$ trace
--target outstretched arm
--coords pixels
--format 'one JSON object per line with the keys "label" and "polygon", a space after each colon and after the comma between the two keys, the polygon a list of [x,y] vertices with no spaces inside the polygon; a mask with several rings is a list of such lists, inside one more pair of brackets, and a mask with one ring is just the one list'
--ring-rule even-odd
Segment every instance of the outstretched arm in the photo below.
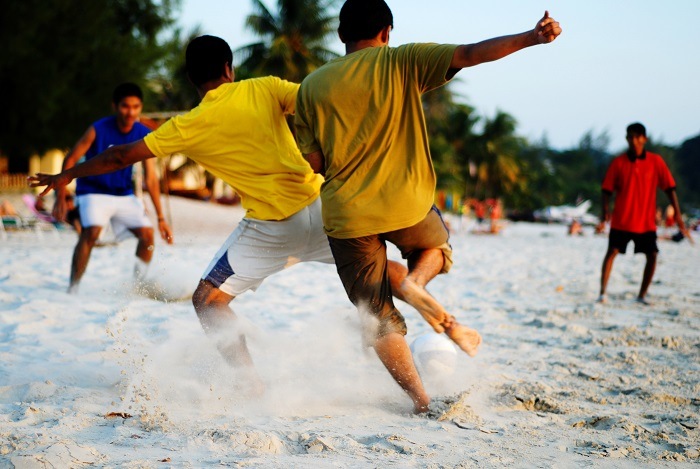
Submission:
{"label": "outstretched arm", "polygon": [[536,45],[549,43],[553,41],[561,34],[562,30],[558,22],[549,17],[549,12],[545,11],[543,18],[539,21],[533,30],[517,34],[489,39],[478,43],[459,46],[455,51],[450,67],[455,72],[460,69],[477,65],[483,63],[497,60],[525,48]]}
{"label": "outstretched arm", "polygon": [[675,188],[667,189],[666,193],[672,206],[674,210],[675,216],[675,220],[682,234],[688,239],[691,244],[695,244],[693,240],[688,229],[687,229],[683,220],[682,213],[680,209],[680,204],[676,192]]}
{"label": "outstretched arm", "polygon": [[169,244],[173,244],[173,238],[172,231],[165,219],[161,207],[159,179],[157,175],[155,161],[149,158],[144,161],[143,162],[146,184],[146,188],[152,201],[157,217],[159,232],[163,240],[164,240]]}
{"label": "outstretched arm", "polygon": [[[62,166],[62,170],[70,169],[75,166],[81,157],[88,151],[95,139],[96,135],[94,127],[90,126],[70,151],[65,157]],[[55,200],[52,214],[55,219],[61,221],[65,221],[67,211],[66,194],[65,186],[56,189]]]}
{"label": "outstretched arm", "polygon": [[52,189],[59,191],[76,178],[109,173],[130,166],[137,162],[145,160],[154,156],[142,139],[133,143],[109,147],[107,150],[85,162],[63,170],[60,174],[54,175],[39,173],[28,178],[29,183],[31,187],[48,186],[40,195],[45,195]]}

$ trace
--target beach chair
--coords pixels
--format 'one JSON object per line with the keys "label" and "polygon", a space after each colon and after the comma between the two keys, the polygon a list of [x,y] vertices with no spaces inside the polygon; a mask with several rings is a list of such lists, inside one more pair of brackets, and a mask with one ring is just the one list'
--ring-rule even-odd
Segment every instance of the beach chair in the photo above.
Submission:
{"label": "beach chair", "polygon": [[7,230],[11,231],[22,230],[26,228],[23,220],[19,216],[15,215],[2,215],[2,223],[0,223],[0,240],[6,241],[8,238]]}

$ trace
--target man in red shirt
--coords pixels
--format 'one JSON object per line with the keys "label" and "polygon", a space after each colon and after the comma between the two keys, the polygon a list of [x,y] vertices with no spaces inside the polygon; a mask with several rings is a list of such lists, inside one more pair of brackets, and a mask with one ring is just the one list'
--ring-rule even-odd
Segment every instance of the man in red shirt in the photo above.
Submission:
{"label": "man in red shirt", "polygon": [[684,224],[675,189],[675,181],[661,156],[644,150],[647,140],[645,127],[638,122],[627,126],[626,139],[628,143],[628,151],[613,159],[602,184],[602,212],[601,225],[610,220],[609,204],[612,194],[616,193],[614,208],[612,215],[608,249],[603,262],[599,302],[605,303],[607,285],[614,260],[618,253],[625,253],[628,242],[633,240],[635,244],[635,253],[643,252],[646,256],[646,263],[637,302],[649,305],[645,297],[655,271],[658,248],[656,242],[656,192],[658,188],[666,192],[674,209],[676,222],[681,231],[692,243],[692,239]]}

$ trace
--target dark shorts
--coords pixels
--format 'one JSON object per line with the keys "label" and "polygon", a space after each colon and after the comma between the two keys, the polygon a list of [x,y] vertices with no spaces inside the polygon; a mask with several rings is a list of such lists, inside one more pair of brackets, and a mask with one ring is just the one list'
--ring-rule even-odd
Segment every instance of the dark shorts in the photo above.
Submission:
{"label": "dark shorts", "polygon": [[328,238],[335,261],[338,273],[350,300],[361,312],[367,312],[379,321],[375,336],[380,337],[392,332],[397,332],[405,335],[407,330],[404,318],[394,305],[387,267],[386,242],[390,242],[398,248],[411,265],[413,258],[426,249],[441,249],[444,257],[444,265],[441,273],[446,273],[452,265],[452,250],[448,243],[449,233],[438,209],[434,206],[423,220],[414,226],[390,232],[357,238],[346,239]]}
{"label": "dark shorts", "polygon": [[626,231],[614,229],[611,229],[609,236],[609,246],[607,250],[616,249],[622,254],[626,253],[627,246],[630,241],[634,241],[634,252],[647,254],[659,252],[659,250],[656,242],[657,238],[657,235],[655,231],[651,231],[643,233],[634,233]]}

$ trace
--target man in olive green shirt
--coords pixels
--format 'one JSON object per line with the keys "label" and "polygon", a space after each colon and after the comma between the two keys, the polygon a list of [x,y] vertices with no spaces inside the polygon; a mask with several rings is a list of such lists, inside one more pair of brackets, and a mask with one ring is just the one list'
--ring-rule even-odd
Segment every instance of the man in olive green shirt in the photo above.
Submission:
{"label": "man in olive green shirt", "polygon": [[[299,146],[314,170],[325,176],[321,191],[324,223],[339,274],[351,302],[375,320],[370,331],[377,354],[393,377],[413,400],[415,412],[425,412],[430,400],[415,369],[405,338],[405,321],[392,302],[391,292],[416,308],[437,332],[444,332],[470,355],[475,355],[482,339],[477,332],[459,324],[424,288],[439,273],[447,272],[451,265],[451,248],[448,242],[448,232],[437,209],[433,205],[436,181],[428,146],[427,134],[420,95],[448,82],[460,69],[495,60],[527,47],[553,41],[561,32],[561,27],[546,13],[533,30],[468,45],[409,44],[395,48],[387,47],[394,17],[384,0],[347,0],[340,10],[339,36],[346,46],[346,55],[330,62],[307,77],[302,84],[297,99],[295,122]],[[386,241],[398,246],[408,265],[400,281],[396,281],[386,258]]]}

